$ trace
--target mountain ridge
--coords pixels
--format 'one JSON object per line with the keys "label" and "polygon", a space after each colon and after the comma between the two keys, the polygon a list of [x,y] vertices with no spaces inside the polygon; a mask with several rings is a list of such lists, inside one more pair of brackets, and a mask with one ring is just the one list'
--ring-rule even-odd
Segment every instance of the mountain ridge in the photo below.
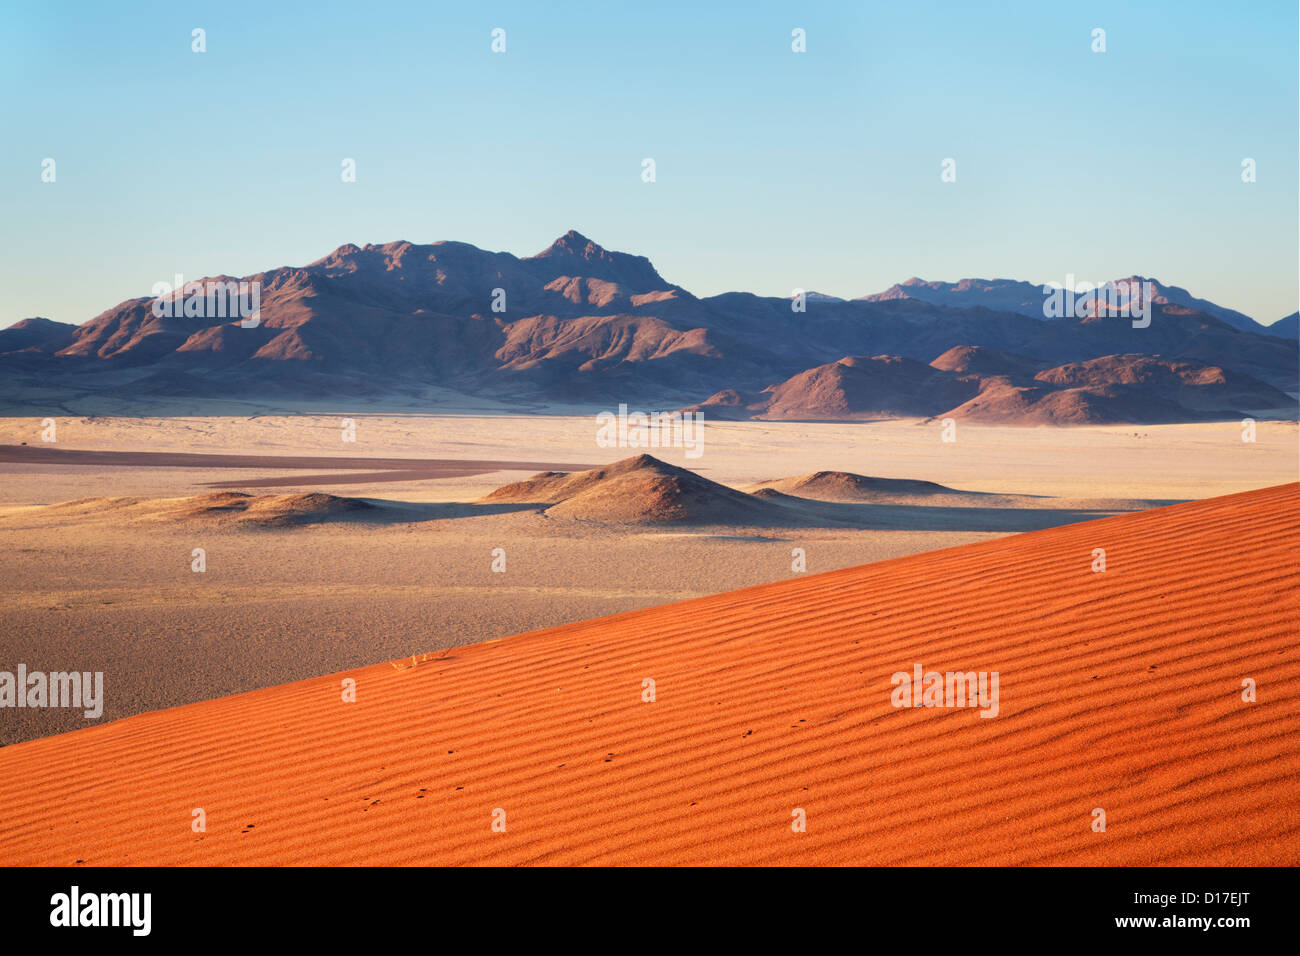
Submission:
{"label": "mountain ridge", "polygon": [[[910,385],[895,386],[897,410],[916,415],[927,402],[901,393],[939,383],[962,392],[934,368],[915,371],[956,348],[975,349],[984,378],[998,362],[1036,370],[1119,355],[1144,354],[1215,366],[1283,390],[1294,389],[1300,376],[1294,347],[1276,335],[1236,327],[1213,313],[1176,301],[1185,290],[1158,284],[1146,328],[1135,328],[1126,316],[1097,309],[1081,318],[1046,319],[1003,304],[937,304],[919,296],[937,285],[914,277],[896,287],[904,292],[846,300],[809,292],[802,301],[734,292],[700,298],[663,278],[648,258],[607,249],[573,229],[534,255],[523,258],[459,242],[342,244],[305,267],[284,266],[240,278],[210,276],[187,284],[186,290],[216,281],[257,283],[260,305],[255,323],[199,306],[191,316],[156,314],[152,297],[127,299],[78,326],[28,319],[0,332],[0,365],[10,376],[9,399],[20,402],[32,386],[151,395],[219,395],[231,392],[297,396],[414,394],[430,386],[517,403],[558,402],[611,407],[622,400],[671,407],[707,403],[720,390],[750,396],[851,357],[896,358],[869,367],[896,378],[911,367]],[[1008,280],[962,280],[950,295],[978,300],[991,288],[1020,295],[1036,287]],[[1015,371],[1014,388],[1040,388]],[[1194,300],[1222,314],[1232,311]]]}

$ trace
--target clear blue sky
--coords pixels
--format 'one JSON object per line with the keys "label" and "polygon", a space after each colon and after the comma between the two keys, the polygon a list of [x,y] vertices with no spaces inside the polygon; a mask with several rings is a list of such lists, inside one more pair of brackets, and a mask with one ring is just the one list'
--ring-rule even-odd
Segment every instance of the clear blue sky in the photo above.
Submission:
{"label": "clear blue sky", "polygon": [[[457,240],[528,256],[572,227],[610,248],[648,255],[665,277],[702,296],[735,289],[787,296],[795,286],[853,298],[910,278],[1008,277],[1040,282],[1147,274],[1270,323],[1298,307],[1297,3],[1293,0],[1225,2],[785,3],[360,3],[10,2],[0,34],[0,326],[33,314],[77,323],[174,275],[242,274],[313,261],[343,243]],[[207,29],[207,53],[190,52],[192,28]],[[357,159],[357,183],[340,182],[342,158]],[[807,30],[807,53],[790,52],[792,28]],[[506,29],[507,53],[490,52],[492,28]],[[1257,183],[1241,183],[1242,158],[1257,160]],[[956,158],[957,182],[940,182],[940,162]],[[1106,29],[1107,53],[1091,52],[1092,28]],[[657,182],[641,182],[642,158],[657,160]],[[57,182],[40,182],[43,158],[56,159]]]}

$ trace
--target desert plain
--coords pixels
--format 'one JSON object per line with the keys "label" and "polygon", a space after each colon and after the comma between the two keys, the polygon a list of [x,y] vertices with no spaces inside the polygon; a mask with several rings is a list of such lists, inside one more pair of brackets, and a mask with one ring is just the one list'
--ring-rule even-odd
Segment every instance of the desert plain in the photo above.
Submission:
{"label": "desert plain", "polygon": [[[0,460],[0,654],[33,670],[105,671],[107,686],[104,720],[590,618],[1112,514],[1284,483],[1296,479],[1296,422],[1262,422],[1253,442],[1243,442],[1240,423],[1034,428],[962,424],[947,443],[937,422],[819,423],[707,422],[698,458],[673,448],[599,448],[590,415],[433,414],[257,407],[243,415],[56,418],[56,442],[43,442],[41,418],[9,418],[0,423],[0,443],[14,453],[129,453],[240,456],[467,461],[518,465],[438,478],[377,469],[220,467],[72,464]],[[748,516],[687,522],[595,521],[543,514],[525,504],[481,502],[497,488],[558,465],[596,467],[645,452],[731,488],[826,471],[925,482],[975,494],[961,500],[935,493],[875,500],[847,521],[811,519],[785,526],[747,525]],[[327,494],[377,503],[370,514],[323,515],[302,524],[179,514],[174,500],[241,491],[258,497]],[[80,713],[48,709],[5,711],[0,743],[85,727]],[[356,441],[341,440],[345,421],[353,422]],[[803,550],[805,572],[794,571],[796,547]],[[203,571],[194,571],[194,549],[204,553]]]}

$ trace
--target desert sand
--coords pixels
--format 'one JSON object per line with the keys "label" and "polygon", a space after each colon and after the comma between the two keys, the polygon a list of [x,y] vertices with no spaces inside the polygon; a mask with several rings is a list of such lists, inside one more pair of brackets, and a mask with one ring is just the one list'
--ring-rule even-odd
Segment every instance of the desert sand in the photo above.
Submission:
{"label": "desert sand", "polygon": [[[1293,865],[1300,861],[1300,767],[1296,536],[1300,529],[1300,485],[1289,485],[1096,520],[725,593],[151,713],[0,750],[0,857],[11,864],[1194,864]],[[899,708],[891,705],[892,673],[924,668],[1000,673],[1000,708],[992,720],[969,708]],[[1242,700],[1247,677],[1259,688],[1257,702]],[[1092,570],[1096,548],[1106,549],[1106,571]],[[343,701],[344,679],[355,680],[356,702]],[[1098,807],[1107,815],[1104,833],[1092,827]],[[793,832],[798,810],[806,815],[806,832]],[[190,826],[201,808],[207,830]]]}
{"label": "desert sand", "polygon": [[[0,590],[0,655],[42,671],[103,671],[109,686],[103,720],[277,684],[336,670],[794,576],[796,548],[803,570],[819,571],[1098,516],[1106,511],[1051,507],[1055,499],[1026,499],[1032,507],[1015,507],[1016,497],[973,495],[968,507],[953,507],[948,494],[898,505],[785,498],[780,506],[693,476],[680,492],[656,498],[645,493],[669,466],[655,464],[598,480],[581,498],[552,505],[512,501],[422,502],[339,496],[319,492],[263,493],[222,491],[182,497],[98,496],[49,505],[0,508]],[[0,710],[0,744],[73,730],[87,724],[79,710],[37,708]],[[1110,503],[1119,511],[1145,505],[1130,501]],[[736,520],[767,521],[767,526],[744,526]]]}
{"label": "desert sand", "polygon": [[[1243,442],[1240,422],[1137,426],[1021,427],[957,423],[954,442],[941,441],[941,423],[910,419],[860,423],[705,421],[703,453],[694,460],[675,448],[596,448],[594,417],[539,407],[534,414],[508,414],[416,403],[404,408],[314,404],[297,406],[233,403],[229,415],[179,404],[163,410],[154,402],[126,414],[79,417],[64,416],[52,408],[59,448],[164,453],[451,459],[606,464],[642,451],[731,486],[831,469],[885,478],[926,480],[963,490],[1085,499],[1091,497],[1192,500],[1296,479],[1300,425],[1293,421],[1259,421],[1255,442]],[[60,468],[0,462],[0,503],[51,503],[100,494],[165,496],[202,493],[214,482],[240,482],[262,477],[293,477],[294,471],[231,469]],[[333,493],[427,500],[471,500],[544,467],[483,473],[472,478],[338,486]],[[0,444],[40,444],[43,425],[39,416],[0,418]],[[354,421],[356,443],[342,442],[342,421]],[[110,491],[94,492],[86,477],[111,481]]]}
{"label": "desert sand", "polygon": [[[242,416],[103,417],[58,419],[58,443],[42,443],[40,419],[0,419],[0,441],[52,461],[0,461],[0,659],[38,670],[104,671],[108,698],[100,722],[403,657],[798,576],[792,555],[800,548],[809,574],[1296,479],[1295,423],[1260,422],[1257,443],[1244,443],[1234,423],[1130,428],[1036,429],[959,425],[956,443],[943,443],[934,423],[707,423],[704,454],[694,459],[671,447],[650,451],[707,479],[787,505],[800,494],[805,520],[772,524],[610,525],[573,516],[571,502],[543,512],[520,502],[486,503],[495,490],[551,466],[623,459],[633,450],[595,447],[591,416],[404,413],[246,407]],[[85,728],[89,720],[68,709],[0,710],[0,745]],[[876,477],[858,500],[806,478],[829,468]],[[302,504],[323,490],[368,505],[313,516]],[[389,466],[417,460],[447,475],[393,480]],[[197,455],[240,456],[237,467],[194,467]],[[355,421],[357,442],[340,441],[343,416]],[[344,475],[349,482],[316,486],[320,474]],[[191,570],[195,548],[205,552],[205,572]],[[505,551],[505,572],[493,571],[496,549]],[[62,455],[99,452],[71,465]],[[255,497],[239,507],[220,495]]]}

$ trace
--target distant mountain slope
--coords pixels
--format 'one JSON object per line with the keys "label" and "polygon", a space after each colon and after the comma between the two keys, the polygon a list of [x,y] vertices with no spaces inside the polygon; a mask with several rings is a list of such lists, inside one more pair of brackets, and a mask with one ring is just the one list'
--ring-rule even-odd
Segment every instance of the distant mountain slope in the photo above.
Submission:
{"label": "distant mountain slope", "polygon": [[956,282],[927,281],[915,276],[901,283],[896,284],[883,292],[861,297],[855,301],[878,302],[902,299],[914,299],[937,305],[959,308],[979,307],[997,311],[1007,311],[1038,318],[1044,318],[1042,287],[1028,282],[1003,279],[963,279]]}
{"label": "distant mountain slope", "polygon": [[1275,410],[1294,405],[1289,396],[1277,389],[1240,372],[1227,371],[1221,367],[1163,359],[1158,356],[1132,355],[1116,355],[1061,366],[1037,373],[1035,380],[1057,386],[1124,389],[1135,395],[1152,396],[1173,402],[1189,409],[1212,410]]}
{"label": "distant mountain slope", "polygon": [[[1044,286],[1021,281],[1005,279],[963,279],[956,282],[927,281],[914,277],[881,293],[862,297],[856,301],[878,302],[909,298],[950,307],[967,308],[980,307],[993,310],[1010,311],[1040,319],[1046,319]],[[1136,291],[1150,282],[1152,289],[1151,301],[1156,304],[1180,306],[1209,315],[1236,329],[1257,333],[1266,327],[1246,315],[1194,296],[1183,288],[1165,285],[1157,280],[1135,274],[1102,282],[1114,286],[1120,304],[1128,304],[1130,290]]]}
{"label": "distant mountain slope", "polygon": [[1034,372],[1023,358],[989,350],[955,346],[929,366],[897,356],[848,357],[800,373],[756,395],[745,396],[730,389],[688,409],[721,419],[854,420],[904,417],[948,418],[994,423],[1072,425],[1128,422],[1141,423],[1180,422],[1241,418],[1246,412],[1285,415],[1296,405],[1287,394],[1250,376],[1218,367],[1137,354],[1111,355]]}

